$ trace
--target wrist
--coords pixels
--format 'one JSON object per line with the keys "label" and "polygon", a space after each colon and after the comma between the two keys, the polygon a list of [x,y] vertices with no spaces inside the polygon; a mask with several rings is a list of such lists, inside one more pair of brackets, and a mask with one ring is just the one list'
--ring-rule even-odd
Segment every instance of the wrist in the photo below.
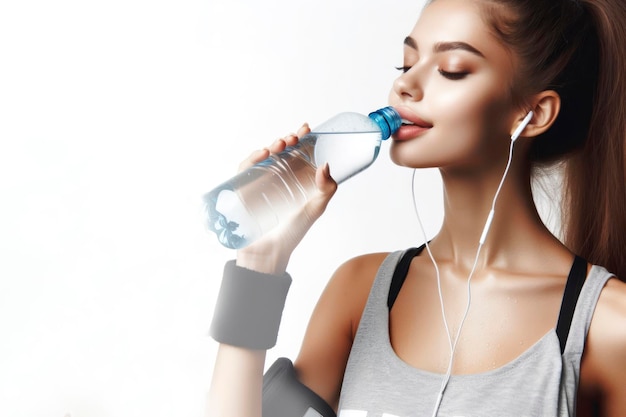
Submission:
{"label": "wrist", "polygon": [[260,252],[250,248],[245,248],[237,252],[236,263],[237,266],[265,274],[281,275],[286,272],[289,257],[283,257],[276,253]]}
{"label": "wrist", "polygon": [[237,266],[231,261],[225,265],[223,278],[219,293],[211,326],[211,335],[218,342],[230,345],[256,350],[264,350],[273,347],[276,342],[279,327],[287,293],[291,284],[291,277],[285,273],[279,275],[262,273]]}

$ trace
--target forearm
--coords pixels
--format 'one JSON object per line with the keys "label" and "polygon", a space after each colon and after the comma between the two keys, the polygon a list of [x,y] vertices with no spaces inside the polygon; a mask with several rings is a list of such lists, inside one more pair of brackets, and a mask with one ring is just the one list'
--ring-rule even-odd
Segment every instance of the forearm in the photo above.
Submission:
{"label": "forearm", "polygon": [[266,350],[252,350],[224,344],[220,344],[218,351],[212,378],[207,407],[209,417],[262,417],[262,391],[263,373],[266,354]]}
{"label": "forearm", "polygon": [[264,366],[266,351],[275,345],[281,317],[288,290],[291,283],[291,277],[285,273],[278,275],[263,273],[238,266],[232,261],[226,264],[211,326],[211,336],[220,343],[216,360],[208,401],[208,417],[262,417],[262,390]]}

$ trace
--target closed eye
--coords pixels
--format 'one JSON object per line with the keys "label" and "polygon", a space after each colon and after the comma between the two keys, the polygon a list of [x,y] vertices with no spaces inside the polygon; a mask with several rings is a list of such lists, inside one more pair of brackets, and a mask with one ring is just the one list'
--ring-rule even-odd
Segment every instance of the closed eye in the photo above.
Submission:
{"label": "closed eye", "polygon": [[438,72],[444,77],[450,80],[460,80],[466,77],[469,73],[467,72],[450,72],[439,69]]}
{"label": "closed eye", "polygon": [[[464,71],[460,72],[451,72],[440,69],[437,71],[444,77],[450,80],[460,80],[466,77],[469,73]],[[395,67],[395,69],[404,73],[408,72],[412,67],[410,66],[401,66],[399,67]]]}

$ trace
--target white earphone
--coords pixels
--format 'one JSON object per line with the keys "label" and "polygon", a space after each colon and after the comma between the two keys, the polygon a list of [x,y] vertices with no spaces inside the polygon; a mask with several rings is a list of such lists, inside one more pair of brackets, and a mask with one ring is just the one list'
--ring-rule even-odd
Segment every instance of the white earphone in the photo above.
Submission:
{"label": "white earphone", "polygon": [[505,170],[498,188],[495,194],[491,210],[489,214],[486,222],[479,242],[481,245],[485,242],[487,234],[495,213],[495,204],[500,191],[508,172],[512,160],[513,146],[514,142],[520,135],[526,127],[531,120],[534,114],[531,110],[529,112],[515,130],[511,137],[511,143],[508,161]]}
{"label": "white earphone", "polygon": [[518,126],[512,135],[511,138],[512,141],[515,141],[523,131],[531,120],[533,116],[534,112],[530,111],[529,112],[523,120]]}

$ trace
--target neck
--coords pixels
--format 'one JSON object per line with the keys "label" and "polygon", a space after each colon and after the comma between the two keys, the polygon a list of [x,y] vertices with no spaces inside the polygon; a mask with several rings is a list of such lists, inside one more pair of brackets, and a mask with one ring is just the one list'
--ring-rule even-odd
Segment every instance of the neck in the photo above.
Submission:
{"label": "neck", "polygon": [[[447,261],[467,269],[473,265],[479,245],[479,241],[491,209],[493,200],[504,171],[504,164],[496,164],[487,172],[474,173],[441,171],[444,188],[444,220],[440,231],[433,241],[432,246],[440,260]],[[555,239],[542,223],[534,204],[531,189],[530,169],[521,161],[522,157],[513,160],[495,205],[495,214],[486,239],[481,251],[478,267],[483,268],[490,266],[503,267],[510,264],[511,255],[523,250],[521,246],[540,238]]]}

